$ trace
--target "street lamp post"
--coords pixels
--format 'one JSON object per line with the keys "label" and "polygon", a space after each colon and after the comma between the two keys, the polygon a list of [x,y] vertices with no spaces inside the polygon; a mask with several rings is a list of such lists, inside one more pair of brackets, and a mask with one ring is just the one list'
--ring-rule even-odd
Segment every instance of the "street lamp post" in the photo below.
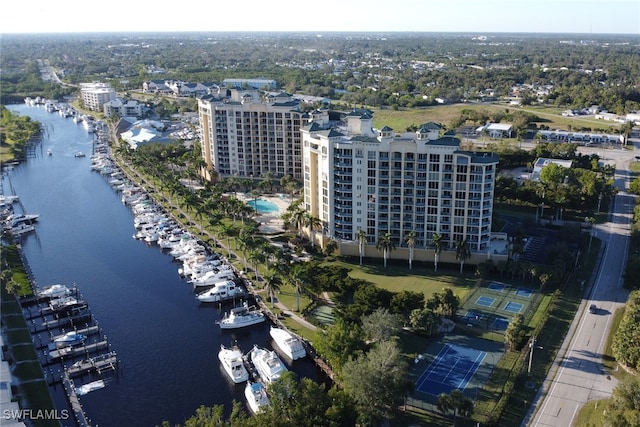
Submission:
{"label": "street lamp post", "polygon": [[529,344],[530,350],[529,360],[528,367],[528,375],[530,376],[534,348],[543,349],[543,347],[539,346],[535,346],[536,339],[535,334],[534,337],[533,335]]}

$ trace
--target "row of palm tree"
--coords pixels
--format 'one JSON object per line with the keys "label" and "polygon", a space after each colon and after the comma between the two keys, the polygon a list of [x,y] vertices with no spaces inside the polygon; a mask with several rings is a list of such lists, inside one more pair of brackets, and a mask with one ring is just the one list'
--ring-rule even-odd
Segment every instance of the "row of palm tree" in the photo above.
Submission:
{"label": "row of palm tree", "polygon": [[[376,244],[376,249],[383,252],[384,268],[387,268],[387,262],[390,252],[397,247],[390,232],[382,232]],[[456,259],[460,261],[460,274],[462,274],[465,261],[471,257],[471,253],[468,242],[465,238],[454,243],[454,248],[456,252]],[[443,236],[438,233],[433,233],[431,245],[434,250],[434,271],[437,271],[439,259],[443,244]],[[410,231],[405,236],[405,241],[409,249],[409,270],[412,270],[417,233],[414,231]],[[366,233],[363,229],[359,229],[356,234],[356,240],[358,244],[359,250],[360,265],[362,265],[365,248],[368,238]]]}

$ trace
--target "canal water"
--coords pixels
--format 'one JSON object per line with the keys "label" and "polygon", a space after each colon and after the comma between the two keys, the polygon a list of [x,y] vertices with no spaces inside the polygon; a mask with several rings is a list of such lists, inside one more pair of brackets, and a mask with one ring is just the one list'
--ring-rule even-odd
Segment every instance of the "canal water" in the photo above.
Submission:
{"label": "canal water", "polygon": [[[233,385],[220,366],[217,356],[221,344],[231,345],[235,340],[245,353],[255,345],[273,348],[267,323],[235,331],[221,331],[215,323],[230,307],[200,304],[194,296],[191,286],[177,275],[180,264],[156,246],[148,246],[132,237],[135,232],[132,213],[102,175],[90,169],[93,137],[78,124],[55,113],[48,113],[42,106],[12,105],[8,109],[43,123],[45,132],[32,157],[2,177],[3,194],[17,194],[26,213],[40,215],[35,232],[22,238],[24,251],[39,287],[60,283],[78,287],[120,361],[120,370],[103,389],[96,390],[79,398],[92,424],[102,426],[157,426],[168,420],[170,424],[183,423],[201,406],[225,405],[225,413],[229,414],[233,400],[245,403],[242,385]],[[295,362],[288,367],[302,377],[318,379],[321,375],[311,360],[306,359]],[[69,408],[62,386],[52,386],[52,394],[58,408]],[[87,153],[87,157],[74,157],[79,150]]]}

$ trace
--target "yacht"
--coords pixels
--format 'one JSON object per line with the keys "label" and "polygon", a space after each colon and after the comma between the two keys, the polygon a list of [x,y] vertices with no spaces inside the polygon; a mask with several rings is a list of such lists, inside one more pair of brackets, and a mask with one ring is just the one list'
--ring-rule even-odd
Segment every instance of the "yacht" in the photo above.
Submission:
{"label": "yacht", "polygon": [[260,376],[261,380],[265,383],[270,383],[279,379],[283,372],[288,370],[278,355],[274,352],[254,345],[254,348],[250,351],[251,360]]}
{"label": "yacht", "polygon": [[262,411],[268,406],[270,405],[270,401],[267,395],[266,391],[264,387],[261,383],[248,381],[245,390],[245,397],[247,401],[248,406],[252,413],[256,414]]}
{"label": "yacht", "polygon": [[306,351],[300,339],[299,339],[286,330],[272,326],[270,329],[270,334],[276,344],[276,347],[290,359],[295,360],[306,357]]}
{"label": "yacht", "polygon": [[221,329],[235,329],[258,324],[266,321],[266,317],[260,310],[254,309],[250,309],[245,301],[243,306],[231,309],[218,323]]}
{"label": "yacht", "polygon": [[59,284],[55,284],[48,286],[38,292],[38,297],[49,298],[58,298],[70,295],[71,291],[67,286]]}
{"label": "yacht", "polygon": [[228,300],[244,294],[244,290],[232,280],[225,280],[227,281],[218,282],[210,289],[197,295],[197,299],[201,302],[220,302]]}
{"label": "yacht", "polygon": [[234,383],[241,383],[249,379],[249,375],[244,365],[243,356],[240,350],[236,345],[231,348],[228,348],[221,344],[221,348],[218,354],[218,357],[226,373]]}
{"label": "yacht", "polygon": [[82,344],[86,339],[86,335],[72,331],[73,332],[68,332],[61,336],[54,339],[54,342],[57,347],[63,347],[77,345]]}
{"label": "yacht", "polygon": [[208,271],[202,276],[198,278],[190,281],[194,288],[203,287],[213,286],[215,284],[224,280],[231,280],[235,278],[235,273],[230,269],[224,269],[220,270],[216,269],[217,270]]}

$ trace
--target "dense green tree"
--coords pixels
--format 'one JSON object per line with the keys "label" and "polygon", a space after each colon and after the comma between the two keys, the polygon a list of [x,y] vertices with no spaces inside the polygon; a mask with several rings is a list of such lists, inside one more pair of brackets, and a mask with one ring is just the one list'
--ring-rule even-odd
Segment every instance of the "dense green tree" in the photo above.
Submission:
{"label": "dense green tree", "polygon": [[393,341],[382,341],[375,345],[368,353],[347,362],[341,372],[342,382],[346,391],[355,401],[361,416],[361,421],[370,425],[376,425],[386,420],[392,420],[403,400],[407,387],[407,365],[401,355],[397,344]]}

